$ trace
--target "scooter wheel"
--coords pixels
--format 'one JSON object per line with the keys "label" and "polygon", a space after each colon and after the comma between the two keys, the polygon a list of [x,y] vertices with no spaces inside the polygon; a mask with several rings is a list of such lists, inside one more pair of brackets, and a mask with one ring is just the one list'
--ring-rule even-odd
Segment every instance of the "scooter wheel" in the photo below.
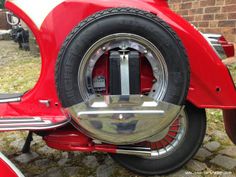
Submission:
{"label": "scooter wheel", "polygon": [[197,151],[200,147],[203,141],[206,129],[206,115],[204,109],[199,109],[189,103],[186,107],[182,118],[173,123],[170,127],[170,132],[175,132],[171,128],[175,126],[175,131],[178,124],[181,131],[176,131],[176,134],[171,136],[173,140],[167,139],[168,135],[163,139],[156,142],[156,146],[152,147],[152,149],[156,147],[161,143],[162,145],[161,147],[157,148],[158,154],[156,157],[141,157],[132,155],[112,154],[109,155],[118,163],[124,167],[136,173],[143,175],[163,175],[168,174],[175,171],[179,169],[191,159],[195,155]]}
{"label": "scooter wheel", "polygon": [[[150,88],[156,88],[149,92],[155,100],[161,100],[180,105],[184,103],[188,92],[190,75],[188,59],[182,44],[175,32],[163,21],[155,15],[145,11],[129,8],[113,8],[99,12],[89,17],[77,26],[66,39],[59,53],[56,69],[56,84],[59,97],[63,107],[69,107],[87,99],[92,95],[97,93],[102,94],[114,94],[109,89],[114,86],[109,85],[110,78],[105,78],[107,75],[111,77],[111,73],[104,73],[103,71],[107,70],[105,60],[108,60],[106,56],[110,57],[112,52],[119,52],[127,50],[130,52],[134,51],[140,55],[140,61],[148,61],[144,63],[141,62],[140,66],[146,67],[147,70],[141,73],[145,73],[149,72],[149,75],[139,78],[152,79],[147,83],[151,83]],[[100,85],[106,85],[100,89],[95,88],[94,80],[99,77],[103,79],[99,80]],[[145,94],[146,85],[140,94]],[[96,62],[100,67],[96,72]],[[150,59],[142,59],[141,56],[146,56]],[[102,73],[102,77],[96,75],[96,73]],[[116,69],[109,68],[112,72]],[[106,92],[100,92],[104,90]],[[148,68],[151,64],[152,66]]]}

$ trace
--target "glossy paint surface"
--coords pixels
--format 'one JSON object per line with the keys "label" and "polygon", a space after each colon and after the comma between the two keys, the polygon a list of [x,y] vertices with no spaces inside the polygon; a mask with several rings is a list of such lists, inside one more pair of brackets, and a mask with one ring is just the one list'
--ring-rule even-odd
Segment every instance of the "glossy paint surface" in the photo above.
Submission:
{"label": "glossy paint surface", "polygon": [[0,151],[0,176],[3,177],[24,177],[22,173],[15,167],[16,166],[11,163],[13,162],[10,162]]}
{"label": "glossy paint surface", "polygon": [[76,130],[72,129],[73,130],[62,130],[56,131],[44,137],[44,139],[47,145],[52,148],[60,150],[69,151],[76,151],[91,152],[98,151],[111,153],[115,153],[116,151],[116,146],[110,145],[95,145],[90,138],[87,137],[83,134]]}
{"label": "glossy paint surface", "polygon": [[[162,0],[128,0],[130,1],[122,0],[118,1],[110,0],[96,0],[92,1],[82,0],[65,0],[53,9],[46,17],[40,27],[23,11],[11,1],[6,1],[6,7],[25,21],[34,33],[39,44],[42,58],[42,69],[39,81],[35,87],[24,95],[21,102],[13,103],[0,104],[0,113],[1,117],[20,116],[32,116],[53,117],[55,122],[63,121],[66,117],[61,110],[60,101],[58,100],[55,81],[55,71],[57,56],[64,41],[74,27],[87,17],[99,11],[114,7],[128,7],[137,8],[151,12],[155,14],[170,25],[177,34],[183,43],[189,58],[191,75],[191,86],[188,95],[188,100],[198,107],[219,108],[229,109],[236,108],[236,95],[234,85],[227,69],[221,61],[208,43],[195,28],[168,8],[166,1]],[[50,100],[50,106],[48,107],[38,101],[41,100]],[[35,6],[35,11],[40,11],[39,7]]]}

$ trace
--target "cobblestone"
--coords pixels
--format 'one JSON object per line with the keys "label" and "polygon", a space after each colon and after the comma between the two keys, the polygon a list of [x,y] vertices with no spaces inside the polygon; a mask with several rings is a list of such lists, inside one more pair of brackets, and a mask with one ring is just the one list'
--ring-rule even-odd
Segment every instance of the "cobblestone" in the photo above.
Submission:
{"label": "cobblestone", "polygon": [[236,166],[236,159],[235,159],[221,155],[217,155],[217,156],[210,161],[210,162],[219,166],[225,169],[229,170],[233,170]]}

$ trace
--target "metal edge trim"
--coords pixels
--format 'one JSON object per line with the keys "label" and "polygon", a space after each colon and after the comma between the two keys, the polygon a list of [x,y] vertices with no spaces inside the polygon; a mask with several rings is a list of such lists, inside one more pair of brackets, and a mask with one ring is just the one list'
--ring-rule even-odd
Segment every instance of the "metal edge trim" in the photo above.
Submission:
{"label": "metal edge trim", "polygon": [[[24,126],[12,127],[8,126],[4,127],[0,127],[0,131],[7,131],[22,130],[44,130],[56,128],[64,125],[70,122],[71,120],[71,118],[69,118],[64,121],[60,123],[54,124],[47,124],[47,126],[34,126],[36,125],[30,126],[28,125]],[[13,123],[12,125],[14,125]]]}
{"label": "metal edge trim", "polygon": [[20,102],[21,101],[21,97],[15,97],[17,98],[12,98],[0,99],[0,103],[5,103],[16,102]]}

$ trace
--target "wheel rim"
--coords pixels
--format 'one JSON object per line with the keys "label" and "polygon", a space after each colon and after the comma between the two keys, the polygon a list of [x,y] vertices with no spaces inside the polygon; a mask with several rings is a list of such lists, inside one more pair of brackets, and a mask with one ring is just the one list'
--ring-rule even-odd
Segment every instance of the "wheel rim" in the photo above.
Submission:
{"label": "wheel rim", "polygon": [[92,80],[93,80],[92,76],[94,68],[96,63],[104,53],[108,52],[112,50],[129,50],[129,49],[137,51],[141,54],[145,56],[152,68],[153,75],[155,79],[154,83],[148,95],[156,100],[163,100],[164,96],[165,96],[168,84],[168,70],[164,58],[159,49],[156,48],[151,42],[144,38],[140,36],[132,34],[126,33],[116,33],[118,34],[113,34],[105,37],[96,42],[95,44],[90,47],[84,56],[79,67],[78,76],[79,89],[81,96],[84,100],[88,100],[92,95],[96,94],[93,85]]}
{"label": "wheel rim", "polygon": [[[153,75],[156,81],[153,85],[148,95],[155,100],[163,100],[167,90],[168,82],[168,70],[167,65],[163,56],[158,48],[152,43],[146,39],[140,36],[132,34],[126,33],[117,33],[105,37],[99,40],[90,47],[85,54],[83,58],[79,67],[78,74],[78,85],[81,96],[84,101],[88,100],[91,96],[98,96],[93,87],[93,71],[97,61],[107,52],[114,50],[124,50],[131,49],[137,51],[141,54],[144,55],[150,64],[152,69]],[[183,112],[179,118],[177,118],[169,128],[167,135],[162,140],[153,143],[149,142],[140,143],[146,147],[151,147],[156,153],[155,158],[162,158],[167,156],[178,148],[184,138],[186,133],[187,121],[186,113]],[[173,126],[177,128],[177,130],[173,130]],[[171,140],[167,138],[168,135]],[[177,122],[179,123],[177,126]]]}
{"label": "wheel rim", "polygon": [[158,159],[163,158],[169,155],[178,149],[178,148],[184,140],[186,135],[188,124],[188,120],[187,115],[184,110],[182,112],[179,117],[175,120],[169,128],[169,130],[165,137],[162,139],[156,142],[145,142],[145,147],[150,147],[154,152],[155,150],[155,157],[150,159]]}

